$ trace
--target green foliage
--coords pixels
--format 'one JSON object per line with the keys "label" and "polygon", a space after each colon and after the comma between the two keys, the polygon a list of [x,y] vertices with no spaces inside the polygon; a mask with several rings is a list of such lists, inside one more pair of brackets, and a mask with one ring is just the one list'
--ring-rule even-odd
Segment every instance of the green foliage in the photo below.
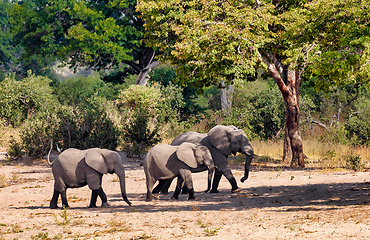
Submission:
{"label": "green foliage", "polygon": [[36,240],[40,239],[43,240],[47,240],[51,239],[49,236],[48,232],[42,232],[40,233],[36,234],[38,235],[31,236],[31,238],[32,240]]}
{"label": "green foliage", "polygon": [[61,213],[58,214],[62,220],[60,221],[55,213],[53,214],[54,220],[58,225],[66,225],[70,223],[70,221],[74,218],[69,216],[67,210],[63,204],[63,209]]}
{"label": "green foliage", "polygon": [[130,85],[129,88],[122,91],[121,92],[118,97],[117,102],[119,104],[129,108],[130,110],[134,110],[136,108],[140,107],[147,108],[153,110],[155,107],[162,99],[161,93],[159,88],[153,86],[153,87],[142,86],[136,85]]}
{"label": "green foliage", "polygon": [[256,82],[246,83],[243,88],[235,89],[234,98],[234,106],[228,116],[224,117],[223,125],[233,125],[245,130],[246,132],[250,133],[250,137],[254,138],[267,139],[277,137],[276,135],[282,130],[285,124],[285,106],[280,93],[276,86],[271,86],[267,81],[258,81]]}
{"label": "green foliage", "polygon": [[5,71],[9,71],[14,70],[14,56],[17,51],[17,46],[13,43],[12,39],[12,35],[10,31],[10,18],[9,13],[12,3],[10,0],[4,0],[0,2],[0,82],[5,78]]}
{"label": "green foliage", "polygon": [[104,1],[72,0],[54,0],[50,1],[34,0],[25,0],[13,5],[11,12],[12,31],[15,35],[14,41],[23,47],[23,52],[21,60],[28,64],[31,69],[42,71],[57,60],[68,64],[73,68],[80,66],[86,66],[91,69],[102,70],[106,68],[119,69],[122,63],[134,64],[144,47],[141,41],[143,33],[142,22],[137,16],[135,9],[136,1],[132,0],[119,1],[115,0]]}
{"label": "green foliage", "polygon": [[346,125],[346,129],[348,133],[348,137],[352,140],[353,144],[360,145],[370,145],[370,125],[369,121],[370,117],[370,100],[368,99],[360,99],[357,104],[356,107],[355,111],[353,113],[349,118]]}
{"label": "green foliage", "polygon": [[169,88],[176,90],[176,100],[172,96],[171,100],[173,110],[179,111],[181,119],[184,120],[188,119],[189,116],[198,114],[204,109],[196,103],[197,93],[197,89],[190,87],[181,85],[181,82],[178,81],[178,77],[176,73],[176,68],[172,65],[167,64],[163,64],[153,69],[153,70],[150,74],[150,78],[149,83],[153,85],[159,82],[162,87],[162,92],[165,96],[169,95],[167,90],[169,85],[173,86]]}
{"label": "green foliage", "polygon": [[13,139],[9,141],[9,147],[7,148],[8,160],[15,160],[22,156],[23,155],[22,150],[20,144],[15,140]]}
{"label": "green foliage", "polygon": [[38,158],[44,156],[48,151],[47,147],[50,143],[50,138],[54,137],[55,132],[59,125],[59,120],[56,113],[50,115],[46,112],[41,113],[26,120],[20,128],[20,134],[21,142],[20,144],[23,150],[25,150],[26,154],[34,158]]}
{"label": "green foliage", "polygon": [[125,127],[123,136],[126,143],[126,152],[131,158],[133,155],[140,156],[141,153],[146,151],[150,147],[157,143],[161,140],[158,134],[160,125],[156,124],[151,124],[150,119],[151,120],[148,108],[138,107],[133,116],[132,117],[132,121]]}
{"label": "green foliage", "polygon": [[346,167],[351,170],[357,171],[361,171],[364,167],[364,165],[360,156],[358,155],[350,155],[346,156]]}
{"label": "green foliage", "polygon": [[84,149],[95,147],[112,149],[116,149],[118,145],[118,140],[120,133],[119,129],[109,117],[104,104],[105,99],[93,98],[88,100],[83,104],[81,104],[75,108],[68,106],[62,107],[58,113],[61,122],[55,134],[56,138],[59,142],[61,147],[65,149],[73,147],[75,148]]}
{"label": "green foliage", "polygon": [[28,71],[28,76],[21,81],[17,81],[14,76],[10,75],[4,81],[0,82],[0,118],[6,119],[8,123],[16,127],[21,125],[22,122],[29,118],[36,115],[40,112],[55,112],[55,110],[59,104],[56,98],[50,85],[51,80],[45,77],[35,75]]}
{"label": "green foliage", "polygon": [[321,141],[323,142],[336,143],[348,144],[349,141],[347,137],[347,132],[346,127],[342,124],[334,124],[333,126],[328,129],[321,135],[320,140]]}

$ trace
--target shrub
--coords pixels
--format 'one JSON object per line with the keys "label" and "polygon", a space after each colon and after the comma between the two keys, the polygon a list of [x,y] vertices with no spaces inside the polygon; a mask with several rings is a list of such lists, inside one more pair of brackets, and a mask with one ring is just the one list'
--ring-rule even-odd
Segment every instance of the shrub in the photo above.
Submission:
{"label": "shrub", "polygon": [[347,131],[344,125],[342,124],[334,124],[333,126],[329,128],[325,131],[323,133],[320,137],[320,141],[324,142],[337,143],[348,144]]}
{"label": "shrub", "polygon": [[346,156],[346,167],[351,170],[358,171],[362,170],[364,167],[364,163],[363,165],[362,160],[360,156],[358,155],[350,155]]}
{"label": "shrub", "polygon": [[59,124],[59,120],[56,114],[52,115],[46,112],[43,112],[26,120],[22,126],[20,130],[21,148],[24,149],[27,155],[36,158],[41,157],[46,154],[48,150],[47,146],[49,146],[50,138],[54,138],[55,130]]}
{"label": "shrub", "polygon": [[23,154],[22,149],[20,145],[16,140],[13,139],[9,141],[9,145],[7,149],[8,159],[9,160],[15,160],[22,156]]}
{"label": "shrub", "polygon": [[63,107],[59,112],[60,124],[55,134],[57,140],[62,148],[72,148],[85,149],[94,147],[105,148],[115,150],[118,145],[118,140],[120,133],[119,129],[109,117],[103,104],[97,99],[91,99],[83,104],[80,104],[76,109],[68,106]]}
{"label": "shrub", "polygon": [[355,110],[353,113],[349,118],[346,125],[345,126],[346,132],[347,130],[347,136],[351,139],[353,144],[366,145],[370,145],[370,120],[369,122],[370,116],[370,100],[368,99],[361,99],[363,100],[359,100]]}
{"label": "shrub", "polygon": [[14,76],[8,76],[4,81],[0,82],[0,107],[0,118],[5,119],[12,125],[16,127],[20,126],[26,119],[38,114],[39,111],[52,111],[57,107],[58,103],[57,98],[52,94],[53,90],[49,85],[51,80],[46,77],[39,76],[35,76],[32,72],[28,72],[28,76],[19,82]]}
{"label": "shrub", "polygon": [[139,107],[135,112],[130,123],[124,129],[124,139],[126,142],[126,152],[128,155],[128,157],[133,157],[133,155],[140,156],[141,153],[145,151],[150,147],[157,143],[161,140],[158,134],[159,129],[159,125],[150,124],[150,118],[149,111],[145,108]]}

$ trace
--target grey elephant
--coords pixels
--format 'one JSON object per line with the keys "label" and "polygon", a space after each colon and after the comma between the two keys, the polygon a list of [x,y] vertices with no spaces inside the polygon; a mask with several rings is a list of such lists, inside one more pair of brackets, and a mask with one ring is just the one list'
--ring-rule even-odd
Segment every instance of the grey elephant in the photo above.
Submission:
{"label": "grey elephant", "polygon": [[60,194],[61,195],[62,203],[65,207],[69,207],[66,196],[66,188],[76,188],[88,185],[92,192],[89,208],[95,208],[98,195],[101,199],[102,203],[102,207],[109,207],[106,195],[101,187],[103,174],[111,173],[110,174],[116,173],[119,177],[122,196],[125,202],[129,205],[131,204],[126,195],[125,178],[125,173],[121,158],[117,152],[106,149],[93,148],[85,150],[81,150],[73,148],[69,148],[61,153],[55,161],[51,163],[49,158],[50,151],[47,158],[48,163],[52,166],[52,172],[54,176],[54,191],[53,196],[50,202],[50,208],[54,209],[58,208],[57,203]]}
{"label": "grey elephant", "polygon": [[[217,189],[222,175],[226,176],[232,187],[231,192],[238,192],[241,190],[237,185],[237,183],[228,165],[228,156],[240,152],[246,154],[246,159],[245,163],[244,176],[240,179],[242,183],[248,178],[250,165],[254,155],[254,151],[244,131],[233,126],[218,125],[214,127],[207,133],[188,132],[180,135],[172,141],[171,145],[179,145],[184,142],[198,143],[207,147],[210,151],[216,168],[212,188],[210,192],[217,193]],[[165,194],[168,194],[168,189],[171,183],[170,179],[165,181],[160,181],[158,185],[154,188],[153,192],[161,192]]]}
{"label": "grey elephant", "polygon": [[166,144],[159,144],[150,149],[145,158],[143,164],[146,177],[147,194],[146,201],[151,201],[153,198],[152,190],[154,185],[157,180],[170,180],[178,176],[178,180],[176,189],[171,199],[178,199],[183,183],[189,190],[189,200],[195,200],[194,191],[191,173],[193,171],[203,171],[208,169],[208,188],[210,188],[212,176],[215,168],[211,154],[207,147],[197,144],[189,143],[185,142],[178,146],[173,146]]}

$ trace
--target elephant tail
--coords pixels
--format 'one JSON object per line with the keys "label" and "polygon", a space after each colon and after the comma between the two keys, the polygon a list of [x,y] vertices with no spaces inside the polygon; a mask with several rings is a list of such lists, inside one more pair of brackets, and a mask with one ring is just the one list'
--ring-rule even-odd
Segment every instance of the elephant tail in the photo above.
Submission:
{"label": "elephant tail", "polygon": [[53,162],[50,161],[50,155],[53,148],[53,139],[51,139],[51,146],[47,156],[47,162],[49,166],[52,166]]}

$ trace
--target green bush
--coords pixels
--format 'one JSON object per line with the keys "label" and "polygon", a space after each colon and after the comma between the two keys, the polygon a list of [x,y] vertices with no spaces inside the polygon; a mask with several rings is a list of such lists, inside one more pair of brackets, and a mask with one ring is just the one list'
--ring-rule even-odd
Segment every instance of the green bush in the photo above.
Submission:
{"label": "green bush", "polygon": [[353,144],[358,145],[370,145],[370,100],[368,99],[360,99],[356,105],[356,110],[355,108],[354,112],[349,118],[346,125],[345,124],[345,128],[347,132],[347,137],[352,140],[351,141]]}
{"label": "green bush", "polygon": [[239,89],[235,89],[233,104],[233,108],[229,115],[224,119],[226,124],[231,124],[243,129],[255,138],[266,139],[274,138],[284,128],[285,122],[285,105],[280,92],[275,85],[270,85],[270,83],[266,81],[259,81],[257,82],[246,83],[244,87]]}
{"label": "green bush", "polygon": [[20,129],[21,147],[25,151],[27,155],[34,158],[38,158],[43,156],[49,151],[48,147],[50,143],[50,139],[54,137],[55,131],[59,124],[59,120],[56,114],[51,115],[46,112],[43,112],[26,120]]}
{"label": "green bush", "polygon": [[347,137],[347,131],[344,125],[337,123],[339,124],[335,124],[331,127],[324,131],[319,140],[323,142],[337,143],[348,144],[349,141]]}
{"label": "green bush", "polygon": [[30,72],[28,72],[28,76],[19,82],[14,76],[9,76],[0,83],[0,119],[6,119],[8,123],[18,128],[26,119],[38,114],[41,111],[47,111],[52,112],[57,107],[59,103],[55,95],[52,94],[53,90],[50,84],[51,80],[48,78],[40,76],[36,76]]}
{"label": "green bush", "polygon": [[20,145],[16,140],[13,139],[9,141],[9,145],[7,149],[8,159],[9,160],[15,160],[22,156],[23,154],[22,149]]}
{"label": "green bush", "polygon": [[346,156],[346,167],[351,170],[357,171],[361,171],[364,167],[364,165],[360,156],[358,155],[350,155]]}
{"label": "green bush", "polygon": [[125,126],[124,130],[125,150],[129,157],[133,157],[134,155],[139,156],[144,152],[150,147],[157,143],[161,141],[159,134],[158,135],[159,129],[159,124],[150,124],[150,117],[149,112],[147,108],[140,107],[136,109],[136,110],[132,118],[132,120],[129,124]]}
{"label": "green bush", "polygon": [[85,149],[95,147],[102,148],[106,148],[114,150],[117,149],[120,132],[118,128],[109,117],[104,107],[98,99],[91,99],[83,104],[80,104],[76,109],[69,106],[64,106],[58,114],[60,120],[60,124],[55,134],[55,137],[60,146],[64,149],[74,147],[72,148]]}

